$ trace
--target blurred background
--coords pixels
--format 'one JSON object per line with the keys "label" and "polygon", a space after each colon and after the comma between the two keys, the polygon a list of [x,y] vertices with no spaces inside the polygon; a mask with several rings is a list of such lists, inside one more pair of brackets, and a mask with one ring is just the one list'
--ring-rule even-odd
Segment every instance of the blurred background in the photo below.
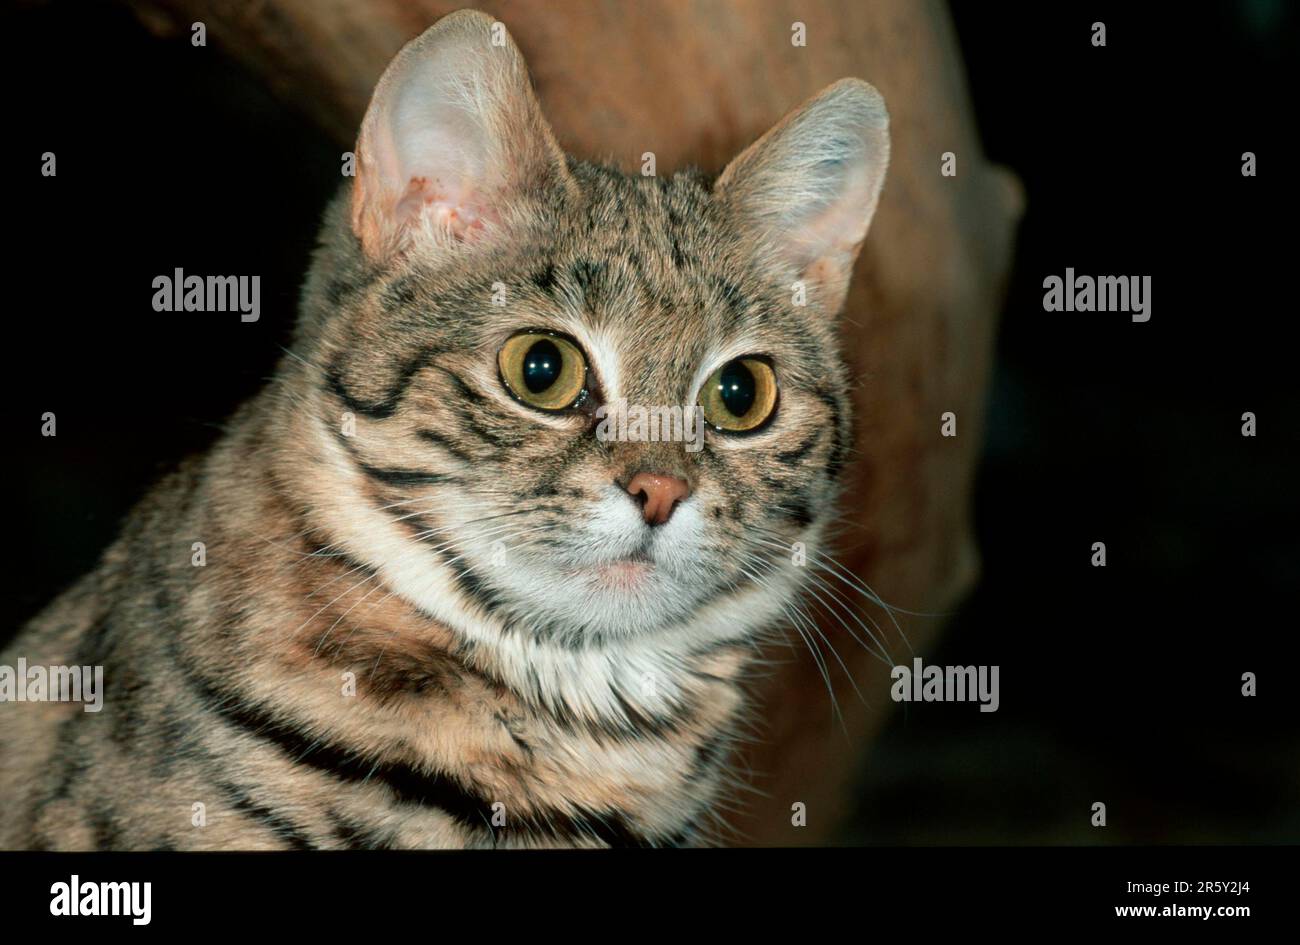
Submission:
{"label": "blurred background", "polygon": [[[967,706],[917,704],[893,717],[867,760],[858,811],[844,842],[1011,844],[1015,843],[1300,842],[1300,749],[1294,599],[1300,567],[1300,405],[1292,292],[1294,176],[1285,170],[1289,91],[1296,81],[1298,7],[1278,0],[1248,0],[1234,4],[951,4],[985,151],[1018,173],[1028,193],[1010,293],[1002,321],[974,508],[984,576],[926,663],[1001,665],[1002,704],[993,721]],[[1118,314],[1044,312],[1042,280],[1069,267],[1080,274],[1152,276],[1152,319],[1139,325]],[[1108,25],[1105,49],[1061,38],[1086,35],[1097,20]],[[1244,150],[1275,166],[1252,179],[1239,174]],[[1261,696],[1243,699],[1240,678],[1248,670],[1258,674]],[[1245,410],[1267,423],[1253,440],[1240,435]],[[1089,809],[1096,800],[1107,804],[1107,828],[1091,827]],[[1106,542],[1107,567],[1090,566],[1093,541]]]}
{"label": "blurred background", "polygon": [[[891,714],[862,771],[852,815],[835,837],[839,843],[963,844],[1300,841],[1300,785],[1294,597],[1300,563],[1296,496],[1300,406],[1295,367],[1294,170],[1288,165],[1298,8],[1278,0],[1196,5],[953,4],[952,12],[984,149],[1024,182],[1028,204],[999,339],[975,503],[983,576],[926,662],[1001,665],[1001,710],[981,715],[973,705],[921,704]],[[70,204],[50,205],[31,184],[31,149],[7,147],[1,156],[10,182],[6,411],[7,584],[0,602],[0,642],[93,564],[129,508],[176,458],[209,445],[232,408],[260,388],[286,344],[319,213],[338,184],[337,146],[321,129],[277,100],[216,45],[196,63],[185,35],[160,41],[125,7],[99,2],[10,3],[0,31],[10,134],[58,153],[61,167],[96,182]],[[215,330],[194,321],[122,314],[119,303],[157,275],[157,259],[180,259],[189,271],[261,273],[262,321]],[[1082,274],[1152,276],[1152,321],[1136,325],[1120,314],[1043,312],[1042,279],[1069,266]],[[267,182],[264,215],[250,215],[235,166],[254,165]],[[59,416],[56,442],[23,435],[46,410]],[[1258,673],[1259,697],[1241,697],[1241,673]],[[1259,177],[1241,177],[1241,152],[1258,154]],[[1089,566],[1092,542],[1107,543],[1107,568]],[[1108,827],[1089,826],[1093,802],[1107,803]],[[1107,47],[1090,46],[1091,23],[1107,23]],[[1258,415],[1258,436],[1240,436],[1242,412]]]}

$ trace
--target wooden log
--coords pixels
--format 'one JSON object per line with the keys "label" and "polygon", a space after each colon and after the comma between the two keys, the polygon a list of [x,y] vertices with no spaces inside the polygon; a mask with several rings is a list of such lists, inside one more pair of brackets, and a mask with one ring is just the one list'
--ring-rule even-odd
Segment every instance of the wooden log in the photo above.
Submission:
{"label": "wooden log", "polygon": [[[856,446],[835,556],[892,604],[920,611],[950,611],[972,585],[979,569],[968,510],[997,318],[1022,196],[1014,176],[984,161],[976,133],[952,28],[944,4],[911,0],[565,0],[482,0],[480,7],[505,23],[529,61],[540,100],[565,150],[637,171],[643,152],[654,151],[662,175],[691,163],[714,171],[798,103],[844,75],[865,78],[881,91],[892,115],[893,157],[878,213],[859,261],[842,328],[847,356],[856,373]],[[284,102],[308,114],[349,150],[376,79],[398,47],[457,5],[436,0],[131,0],[143,21],[156,31],[188,31],[192,22],[205,22],[209,37],[262,78]],[[830,698],[811,654],[776,649],[771,673],[757,685],[759,741],[745,747],[737,761],[762,795],[740,792],[741,812],[730,819],[737,839],[756,844],[812,844],[830,839],[850,800],[871,736],[889,716],[888,672],[830,618],[823,627],[872,705],[860,704],[841,673],[835,686],[848,734],[830,722]],[[941,628],[941,620],[899,617],[914,647],[922,652]],[[888,630],[891,655],[900,662],[910,654],[880,608],[866,608]],[[957,437],[940,436],[941,415],[950,411],[957,417]],[[807,827],[793,826],[791,808],[797,801],[807,805]],[[943,152],[956,154],[956,177],[939,174]],[[792,45],[792,26],[805,23],[807,46]]]}

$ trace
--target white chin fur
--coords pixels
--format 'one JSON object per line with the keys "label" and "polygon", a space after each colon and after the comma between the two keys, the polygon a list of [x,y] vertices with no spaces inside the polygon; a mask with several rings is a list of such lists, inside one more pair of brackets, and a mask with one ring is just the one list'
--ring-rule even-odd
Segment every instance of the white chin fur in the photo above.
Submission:
{"label": "white chin fur", "polygon": [[[697,504],[691,500],[679,504],[668,523],[652,529],[645,525],[638,507],[612,484],[600,502],[566,534],[564,550],[530,543],[531,535],[471,538],[462,550],[476,574],[527,613],[539,627],[560,628],[575,640],[584,636],[629,637],[658,630],[686,619],[716,590],[708,563],[701,558],[703,524]],[[626,560],[635,556],[650,559],[644,563]]]}
{"label": "white chin fur", "polygon": [[[328,506],[317,510],[339,547],[375,568],[388,588],[425,613],[494,654],[496,669],[519,692],[534,692],[543,702],[600,719],[627,719],[626,703],[644,712],[663,713],[679,701],[691,656],[717,643],[743,641],[783,617],[782,606],[797,593],[802,570],[788,565],[766,575],[762,586],[750,586],[717,601],[699,551],[704,524],[697,506],[687,499],[664,526],[647,530],[635,505],[612,488],[579,528],[582,540],[567,539],[568,551],[529,545],[525,526],[494,533],[491,528],[457,530],[456,522],[444,520],[466,559],[449,564],[395,523],[392,516],[369,505],[360,487],[362,474],[328,434],[320,443],[338,475],[339,489]],[[466,568],[508,596],[536,609],[541,621],[579,631],[566,643],[504,628],[499,620],[465,597],[456,584],[456,570]],[[638,550],[649,533],[654,569],[633,590],[578,573]],[[454,505],[463,522],[495,512],[458,500]],[[573,646],[584,628],[604,630],[601,646]]]}

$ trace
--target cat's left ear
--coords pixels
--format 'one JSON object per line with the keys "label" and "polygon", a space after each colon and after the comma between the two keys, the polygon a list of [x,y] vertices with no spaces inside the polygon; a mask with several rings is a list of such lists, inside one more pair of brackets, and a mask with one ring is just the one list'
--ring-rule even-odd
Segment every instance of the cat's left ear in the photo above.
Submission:
{"label": "cat's left ear", "polygon": [[716,191],[774,256],[774,262],[810,284],[825,309],[836,312],[843,303],[855,260],[875,212],[890,158],[889,116],[881,96],[868,82],[846,78],[831,85],[784,118],[730,163],[716,182]]}
{"label": "cat's left ear", "polygon": [[473,241],[508,219],[520,206],[549,187],[570,185],[565,159],[533,93],[523,57],[502,24],[478,11],[463,10],[447,15],[407,45],[393,59],[377,85],[360,130],[350,220],[368,258],[380,261],[423,239],[435,245],[441,240]]}

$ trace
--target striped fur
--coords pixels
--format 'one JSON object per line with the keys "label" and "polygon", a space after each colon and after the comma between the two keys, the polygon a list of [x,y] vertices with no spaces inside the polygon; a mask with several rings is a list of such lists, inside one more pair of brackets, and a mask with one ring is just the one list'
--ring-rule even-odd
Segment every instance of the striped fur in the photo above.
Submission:
{"label": "striped fur", "polygon": [[[377,191],[363,129],[360,179],[331,205],[305,289],[296,340],[268,389],[239,411],[214,449],[167,476],[132,514],[97,568],[25,628],[0,662],[103,665],[107,689],[102,713],[71,704],[0,704],[0,846],[57,849],[281,849],[676,845],[714,839],[732,778],[725,765],[743,713],[743,675],[759,635],[779,621],[802,581],[789,547],[821,536],[849,446],[848,382],[837,353],[834,315],[879,188],[823,254],[782,237],[779,174],[820,211],[830,204],[802,174],[834,174],[847,160],[844,128],[879,99],[862,83],[835,86],[746,152],[717,183],[695,174],[637,179],[571,158],[499,186],[486,232],[470,237],[419,220],[411,233],[364,203]],[[704,451],[689,454],[678,444],[600,442],[588,411],[544,415],[513,400],[497,377],[496,354],[505,338],[526,327],[565,332],[587,353],[595,398],[665,405],[690,403],[704,376],[731,357],[759,352],[772,360],[781,382],[778,416],[760,433],[742,437],[710,431]],[[622,487],[639,471],[669,472],[690,482],[692,493],[666,525],[651,531]],[[481,42],[491,21],[467,12],[446,18],[418,42]],[[632,587],[597,577],[606,563],[636,550],[655,562],[649,577]],[[524,84],[505,93],[513,115],[536,108]],[[839,151],[820,165],[807,156],[821,134]],[[807,306],[791,304],[791,284],[802,277],[812,288]],[[550,142],[504,150],[551,161]],[[548,134],[534,116],[505,134]],[[512,43],[507,81],[524,75]],[[206,564],[192,564],[192,543],[205,543]]]}

